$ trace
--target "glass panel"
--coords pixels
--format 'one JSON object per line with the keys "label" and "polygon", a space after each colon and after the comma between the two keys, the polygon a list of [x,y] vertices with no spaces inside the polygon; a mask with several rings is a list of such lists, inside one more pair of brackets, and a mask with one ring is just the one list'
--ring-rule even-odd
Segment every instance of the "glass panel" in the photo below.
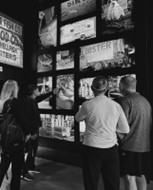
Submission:
{"label": "glass panel", "polygon": [[59,115],[41,114],[42,126],[39,131],[39,135],[43,137],[54,138],[69,141],[74,141],[74,116],[66,115]]}

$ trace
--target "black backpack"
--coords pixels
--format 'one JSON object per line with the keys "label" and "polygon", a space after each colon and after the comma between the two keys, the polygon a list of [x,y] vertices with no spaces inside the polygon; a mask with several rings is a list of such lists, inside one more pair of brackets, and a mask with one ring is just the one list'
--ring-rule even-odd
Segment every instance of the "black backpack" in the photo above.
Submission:
{"label": "black backpack", "polygon": [[2,151],[6,153],[12,153],[12,152],[20,150],[23,146],[24,142],[24,135],[22,129],[16,120],[16,119],[13,113],[11,105],[12,100],[7,100],[9,101],[5,102],[2,113],[0,115],[0,129],[1,139]]}

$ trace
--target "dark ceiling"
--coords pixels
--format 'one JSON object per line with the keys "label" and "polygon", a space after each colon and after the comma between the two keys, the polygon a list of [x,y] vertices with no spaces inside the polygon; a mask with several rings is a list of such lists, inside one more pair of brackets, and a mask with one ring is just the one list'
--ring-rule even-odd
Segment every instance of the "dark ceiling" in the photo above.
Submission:
{"label": "dark ceiling", "polygon": [[36,10],[38,13],[38,10],[44,9],[52,5],[60,2],[60,3],[65,1],[67,0],[30,0],[32,1],[24,0],[5,0],[1,6],[0,7],[0,12],[1,12],[15,19],[20,22],[24,23],[25,21],[26,20],[31,18],[29,17],[33,17],[33,14]]}

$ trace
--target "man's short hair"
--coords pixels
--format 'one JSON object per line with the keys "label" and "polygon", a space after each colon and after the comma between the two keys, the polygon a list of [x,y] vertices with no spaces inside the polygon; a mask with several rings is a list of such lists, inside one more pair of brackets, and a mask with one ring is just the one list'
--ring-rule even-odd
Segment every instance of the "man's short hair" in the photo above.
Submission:
{"label": "man's short hair", "polygon": [[122,83],[125,89],[136,89],[136,86],[137,82],[136,78],[135,78],[131,76],[125,76],[121,78],[120,83]]}
{"label": "man's short hair", "polygon": [[93,90],[98,91],[96,92],[101,92],[106,90],[108,87],[108,82],[107,78],[103,77],[104,76],[101,76],[94,78],[92,82],[92,86]]}

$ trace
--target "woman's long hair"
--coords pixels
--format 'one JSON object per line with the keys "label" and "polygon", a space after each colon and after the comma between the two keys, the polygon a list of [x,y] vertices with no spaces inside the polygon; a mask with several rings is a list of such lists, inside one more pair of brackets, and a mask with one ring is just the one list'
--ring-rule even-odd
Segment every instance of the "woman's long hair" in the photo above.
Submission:
{"label": "woman's long hair", "polygon": [[18,96],[18,92],[19,88],[17,82],[14,80],[7,80],[4,84],[2,88],[2,89],[0,97],[0,112],[2,111],[3,107],[4,104],[6,100],[14,98],[17,98]]}

